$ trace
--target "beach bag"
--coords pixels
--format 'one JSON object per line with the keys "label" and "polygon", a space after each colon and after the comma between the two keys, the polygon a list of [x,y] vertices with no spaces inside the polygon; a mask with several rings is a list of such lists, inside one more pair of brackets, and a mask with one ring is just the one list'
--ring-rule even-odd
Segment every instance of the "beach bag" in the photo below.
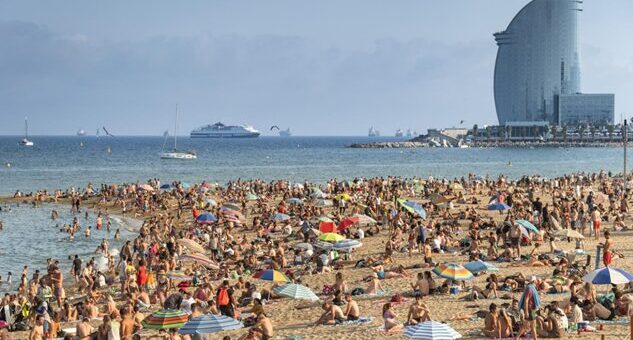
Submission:
{"label": "beach bag", "polygon": [[220,288],[218,296],[218,306],[225,306],[229,304],[229,299],[228,288]]}
{"label": "beach bag", "polygon": [[351,295],[354,296],[356,296],[365,294],[365,292],[363,288],[355,288],[351,291]]}

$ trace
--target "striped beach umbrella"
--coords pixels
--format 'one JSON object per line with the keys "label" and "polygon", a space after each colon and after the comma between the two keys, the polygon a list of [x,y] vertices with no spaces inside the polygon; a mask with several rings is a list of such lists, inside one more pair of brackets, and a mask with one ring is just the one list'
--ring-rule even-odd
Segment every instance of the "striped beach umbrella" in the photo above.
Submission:
{"label": "striped beach umbrella", "polygon": [[191,251],[199,253],[204,253],[205,251],[204,247],[198,243],[193,240],[189,239],[181,239],[177,240],[178,243],[184,246]]}
{"label": "striped beach umbrella", "polygon": [[490,263],[479,260],[475,261],[473,261],[465,264],[464,267],[472,273],[475,274],[482,272],[495,272],[499,271],[499,269]]}
{"label": "striped beach umbrella", "polygon": [[297,284],[289,283],[284,285],[273,288],[273,291],[278,294],[284,296],[294,299],[307,300],[312,301],[316,301],[320,298],[312,291],[307,287]]}
{"label": "striped beach umbrella", "polygon": [[439,340],[451,340],[463,337],[448,325],[434,321],[427,321],[422,323],[421,323],[414,326],[406,327],[404,334],[406,337],[414,339]]}
{"label": "striped beach umbrella", "polygon": [[621,269],[607,267],[598,269],[588,274],[583,277],[583,281],[588,282],[599,285],[608,284],[625,284],[633,281],[633,275]]}
{"label": "striped beach umbrella", "polygon": [[334,243],[332,249],[339,251],[348,251],[362,246],[362,244],[360,241],[353,239],[345,239]]}
{"label": "striped beach umbrella", "polygon": [[290,219],[290,216],[286,214],[281,213],[277,213],[272,217],[273,221],[286,221]]}
{"label": "striped beach umbrella", "polygon": [[471,279],[474,277],[472,273],[462,266],[458,264],[450,263],[441,264],[434,268],[433,272],[439,276],[448,279],[456,281],[462,281]]}
{"label": "striped beach umbrella", "polygon": [[179,331],[180,334],[206,334],[229,330],[233,330],[243,328],[243,324],[236,320],[227,316],[208,314],[192,318],[187,322],[184,325]]}
{"label": "striped beach umbrella", "polygon": [[179,310],[164,310],[160,311],[156,311],[149,316],[145,318],[142,322],[143,327],[149,329],[165,329],[180,328],[187,322],[188,316],[186,313]]}
{"label": "striped beach umbrella", "polygon": [[236,203],[228,202],[230,203],[226,203],[221,207],[232,210],[239,211],[241,210],[241,207]]}
{"label": "striped beach umbrella", "polygon": [[190,254],[186,254],[181,256],[180,258],[184,261],[189,261],[196,262],[208,268],[213,269],[219,269],[219,265],[213,261],[205,255],[200,253],[194,253]]}
{"label": "striped beach umbrella", "polygon": [[320,235],[319,234],[319,239],[323,241],[330,242],[337,242],[345,239],[345,237],[339,234],[330,232],[328,233],[324,233]]}
{"label": "striped beach umbrella", "polygon": [[216,216],[210,213],[205,213],[200,215],[196,218],[196,222],[200,224],[210,224],[217,221],[218,220]]}
{"label": "striped beach umbrella", "polygon": [[516,220],[516,223],[522,226],[529,231],[538,234],[539,232],[538,228],[535,226],[530,222],[526,220],[521,219],[517,219],[519,220]]}
{"label": "striped beach umbrella", "polygon": [[253,275],[253,278],[267,281],[280,282],[289,282],[290,280],[285,274],[275,270],[269,269],[267,270],[263,270],[258,272]]}
{"label": "striped beach umbrella", "polygon": [[192,281],[193,279],[193,277],[187,275],[180,271],[171,271],[164,274],[169,278],[174,280],[183,281]]}

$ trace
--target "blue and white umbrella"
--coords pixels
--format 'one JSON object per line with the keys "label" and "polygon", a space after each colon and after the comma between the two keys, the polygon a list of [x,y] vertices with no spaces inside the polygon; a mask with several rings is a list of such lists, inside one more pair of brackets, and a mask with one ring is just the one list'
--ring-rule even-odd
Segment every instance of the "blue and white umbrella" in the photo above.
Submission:
{"label": "blue and white umbrella", "polygon": [[274,215],[272,219],[275,221],[286,221],[290,219],[290,216],[285,214],[279,213],[278,213]]}
{"label": "blue and white umbrella", "polygon": [[362,246],[362,244],[360,241],[353,239],[346,239],[337,242],[333,245],[332,249],[339,251],[348,251],[352,249],[357,248]]}
{"label": "blue and white umbrella", "polygon": [[463,337],[448,325],[434,321],[427,321],[422,323],[421,323],[414,326],[406,327],[404,334],[406,337],[414,339],[441,340],[451,340]]}
{"label": "blue and white umbrella", "polygon": [[307,287],[297,284],[289,283],[284,285],[273,288],[273,291],[278,294],[284,296],[294,299],[299,299],[303,300],[316,301],[320,298],[312,291]]}
{"label": "blue and white umbrella", "polygon": [[526,220],[521,219],[517,219],[519,220],[516,220],[516,223],[523,227],[527,230],[537,234],[539,233],[539,229],[530,222]]}
{"label": "blue and white umbrella", "polygon": [[475,261],[473,261],[465,264],[464,267],[469,271],[474,274],[476,274],[482,272],[495,272],[499,271],[499,269],[493,265],[489,263],[479,260]]}
{"label": "blue and white umbrella", "polygon": [[204,315],[197,317],[191,318],[179,331],[180,334],[206,334],[229,330],[233,330],[243,328],[242,323],[232,318],[222,315],[212,315]]}
{"label": "blue and white umbrella", "polygon": [[598,269],[588,274],[583,277],[583,281],[588,282],[599,285],[606,284],[625,284],[633,281],[633,275],[621,269],[607,267]]}

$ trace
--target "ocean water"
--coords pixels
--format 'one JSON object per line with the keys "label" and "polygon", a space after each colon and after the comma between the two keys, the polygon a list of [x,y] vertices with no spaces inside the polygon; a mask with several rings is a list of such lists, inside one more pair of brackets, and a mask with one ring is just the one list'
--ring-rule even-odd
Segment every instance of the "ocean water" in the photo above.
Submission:
{"label": "ocean water", "polygon": [[[28,204],[1,204],[0,219],[5,226],[0,233],[0,275],[4,284],[0,284],[0,292],[16,289],[19,284],[20,274],[24,265],[29,265],[29,277],[37,269],[42,270],[46,268],[46,259],[51,258],[59,260],[66,279],[72,280],[69,274],[71,263],[68,256],[79,255],[85,263],[92,257],[96,256],[95,251],[104,238],[108,240],[111,249],[120,249],[124,240],[135,237],[135,230],[139,227],[138,222],[115,216],[111,216],[112,225],[110,233],[105,230],[105,217],[103,230],[96,230],[96,214],[90,212],[87,220],[84,214],[72,215],[69,206],[53,204],[44,204],[39,207],[35,208]],[[75,215],[83,230],[75,234],[74,241],[69,239],[68,234],[60,231],[64,224],[71,224]],[[83,232],[88,226],[92,226],[91,237],[86,239]],[[59,212],[59,218],[55,220],[50,219],[53,208]],[[115,229],[120,229],[122,240],[114,240]],[[12,286],[6,284],[8,272],[13,273]]]}
{"label": "ocean water", "polygon": [[[194,149],[199,153],[196,161],[161,160],[158,155],[164,142],[163,137],[33,137],[35,147],[29,148],[18,146],[19,137],[0,137],[0,195],[9,195],[20,189],[26,192],[42,189],[84,187],[89,182],[96,184],[144,181],[155,176],[163,181],[184,180],[193,183],[204,180],[222,183],[238,178],[288,179],[294,181],[308,180],[320,183],[331,178],[350,179],[356,176],[385,176],[458,177],[472,173],[495,176],[503,174],[513,177],[537,174],[548,177],[581,171],[591,172],[602,170],[620,172],[623,165],[623,153],[621,148],[558,148],[533,149],[525,148],[509,149],[493,148],[448,149],[432,148],[410,149],[353,149],[346,147],[353,143],[396,140],[392,138],[373,139],[366,137],[264,137],[256,139],[191,139],[184,137],[178,141],[182,149]],[[57,224],[69,223],[73,220],[68,207],[47,205],[38,208],[22,205],[0,213],[5,228],[0,234],[0,274],[6,281],[6,273],[12,270],[14,286],[18,280],[22,266],[27,264],[32,268],[44,268],[46,259],[50,257],[60,259],[64,268],[69,269],[68,255],[79,254],[85,261],[89,259],[102,239],[112,239],[113,233],[93,230],[93,238],[86,240],[81,233],[71,243],[65,233],[60,233]],[[114,228],[122,228],[123,239],[133,236],[129,225],[115,223]],[[53,207],[60,212],[60,219],[52,221],[49,216]],[[81,226],[94,225],[94,213],[87,222],[80,216]],[[120,248],[120,242],[111,241],[113,247]],[[0,286],[0,291],[6,290],[7,286]]]}
{"label": "ocean water", "polygon": [[390,138],[373,139],[366,137],[262,137],[255,139],[192,139],[185,137],[179,139],[180,149],[195,149],[199,159],[192,161],[162,160],[158,156],[164,141],[162,137],[33,137],[35,147],[30,148],[18,146],[19,137],[0,137],[0,194],[8,195],[19,189],[26,192],[41,189],[84,187],[89,181],[95,184],[143,181],[156,176],[162,181],[183,180],[190,182],[211,181],[222,183],[238,178],[288,179],[294,181],[307,180],[321,182],[331,178],[348,179],[358,176],[413,176],[458,177],[472,173],[495,176],[501,174],[515,177],[538,174],[549,177],[580,171],[622,171],[622,148],[520,148],[512,149],[490,148],[453,149],[435,148],[405,149],[354,149],[346,147],[353,143],[394,140]]}

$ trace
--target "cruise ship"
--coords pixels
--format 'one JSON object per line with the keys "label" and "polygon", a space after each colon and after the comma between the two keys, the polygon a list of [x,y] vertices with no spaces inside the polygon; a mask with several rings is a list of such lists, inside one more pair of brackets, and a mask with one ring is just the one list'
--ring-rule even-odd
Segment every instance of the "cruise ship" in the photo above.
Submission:
{"label": "cruise ship", "polygon": [[207,125],[191,131],[190,136],[192,138],[254,138],[260,136],[260,132],[252,127],[244,125],[245,126],[236,126],[226,125],[220,122],[211,125]]}

